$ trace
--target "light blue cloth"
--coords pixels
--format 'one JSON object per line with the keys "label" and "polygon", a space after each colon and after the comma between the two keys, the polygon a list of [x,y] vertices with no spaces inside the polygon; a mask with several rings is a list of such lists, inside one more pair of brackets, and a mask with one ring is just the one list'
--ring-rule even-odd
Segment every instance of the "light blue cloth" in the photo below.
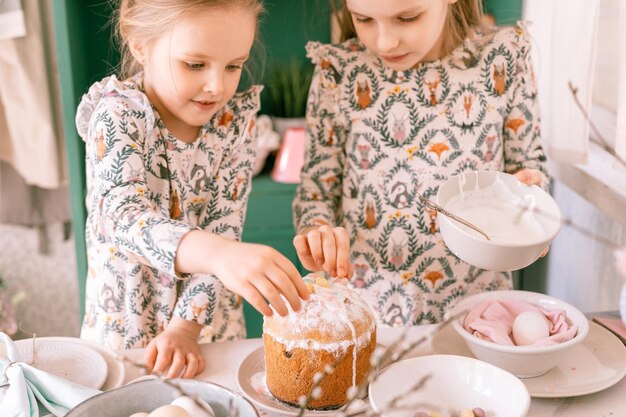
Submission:
{"label": "light blue cloth", "polygon": [[4,398],[0,404],[0,416],[5,417],[40,417],[38,402],[56,417],[64,416],[69,410],[85,400],[101,392],[101,391],[80,385],[35,368],[23,362],[14,343],[9,336],[4,333],[0,332],[0,342],[6,345],[7,358],[0,358],[0,384],[7,382],[10,384]]}

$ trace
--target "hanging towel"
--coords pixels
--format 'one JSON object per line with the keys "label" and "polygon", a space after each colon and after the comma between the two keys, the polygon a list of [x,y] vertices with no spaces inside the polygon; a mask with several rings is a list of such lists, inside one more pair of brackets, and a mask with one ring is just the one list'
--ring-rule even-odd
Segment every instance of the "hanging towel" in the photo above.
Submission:
{"label": "hanging towel", "polygon": [[65,183],[65,172],[63,162],[63,145],[62,138],[58,133],[55,112],[59,107],[54,96],[56,81],[49,75],[52,65],[47,59],[47,46],[51,39],[48,32],[46,16],[46,6],[37,0],[24,0],[23,4],[28,35],[20,38],[0,40],[0,160],[9,162],[28,184],[50,189],[57,188]]}
{"label": "hanging towel", "polygon": [[26,26],[24,20],[24,14],[22,9],[20,0],[0,0],[0,40],[21,37],[26,35]]}
{"label": "hanging towel", "polygon": [[596,35],[600,0],[524,0],[523,17],[529,22],[528,29],[532,38],[536,41],[533,60],[536,68],[542,124],[542,133],[549,155],[557,161],[572,163],[584,163],[587,157],[589,126],[582,113],[576,104],[568,86],[569,81],[578,89],[577,97],[588,112],[591,107],[591,90],[595,61]]}

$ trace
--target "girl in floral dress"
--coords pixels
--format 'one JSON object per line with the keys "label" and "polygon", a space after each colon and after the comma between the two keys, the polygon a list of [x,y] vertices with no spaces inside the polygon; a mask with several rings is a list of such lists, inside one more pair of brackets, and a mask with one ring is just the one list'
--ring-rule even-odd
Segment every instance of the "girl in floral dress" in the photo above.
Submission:
{"label": "girl in floral dress", "polygon": [[295,310],[308,293],[295,266],[278,252],[266,246],[240,243],[254,160],[255,115],[259,107],[259,87],[235,94],[242,70],[255,39],[261,4],[258,0],[121,0],[118,23],[123,49],[123,82],[112,75],[93,85],[78,107],[77,128],[86,145],[87,197],[88,214],[86,235],[88,259],[86,310],[81,336],[116,349],[147,347],[145,361],[148,369],[174,376],[192,377],[205,367],[197,342],[233,339],[244,336],[241,295],[263,314],[273,314],[270,305],[280,314],[287,314],[286,300]]}
{"label": "girl in floral dress", "polygon": [[437,212],[426,208],[417,197],[418,192],[433,200],[440,185],[450,177],[469,170],[494,170],[512,173],[527,184],[546,185],[545,156],[541,146],[536,88],[530,57],[530,39],[522,26],[495,28],[481,26],[481,0],[345,0],[341,22],[344,42],[335,46],[311,42],[306,49],[316,68],[308,100],[306,154],[301,183],[293,203],[297,233],[294,244],[305,267],[324,270],[339,275],[354,268],[350,283],[371,305],[381,325],[398,326],[441,321],[447,309],[461,297],[478,292],[512,288],[511,273],[480,270],[458,259],[444,245],[437,226]]}

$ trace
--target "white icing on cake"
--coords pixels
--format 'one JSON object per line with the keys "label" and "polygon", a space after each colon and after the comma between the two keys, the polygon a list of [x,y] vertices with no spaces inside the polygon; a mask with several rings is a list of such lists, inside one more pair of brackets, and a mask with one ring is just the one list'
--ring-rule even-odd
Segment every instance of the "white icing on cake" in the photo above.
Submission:
{"label": "white icing on cake", "polygon": [[[264,332],[280,343],[285,345],[287,352],[296,348],[322,350],[333,353],[336,358],[342,356],[350,346],[356,346],[353,350],[353,385],[355,385],[357,356],[357,351],[369,344],[375,328],[375,320],[367,304],[361,300],[358,294],[343,284],[343,280],[327,280],[319,274],[309,274],[304,280],[311,294],[309,300],[303,301],[301,310],[295,313],[288,304],[289,314],[283,318],[275,312],[271,318],[265,318]],[[316,340],[310,338],[311,333],[319,336]],[[272,321],[271,329],[267,324],[268,319]],[[360,328],[361,334],[357,335]]]}

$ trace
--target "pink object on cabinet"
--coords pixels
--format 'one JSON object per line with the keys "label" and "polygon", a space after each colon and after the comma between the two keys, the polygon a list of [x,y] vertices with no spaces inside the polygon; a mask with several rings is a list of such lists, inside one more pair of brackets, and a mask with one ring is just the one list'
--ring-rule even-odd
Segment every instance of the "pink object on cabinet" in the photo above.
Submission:
{"label": "pink object on cabinet", "polygon": [[271,173],[272,179],[278,182],[287,183],[300,183],[300,174],[304,160],[305,127],[293,127],[287,129]]}

